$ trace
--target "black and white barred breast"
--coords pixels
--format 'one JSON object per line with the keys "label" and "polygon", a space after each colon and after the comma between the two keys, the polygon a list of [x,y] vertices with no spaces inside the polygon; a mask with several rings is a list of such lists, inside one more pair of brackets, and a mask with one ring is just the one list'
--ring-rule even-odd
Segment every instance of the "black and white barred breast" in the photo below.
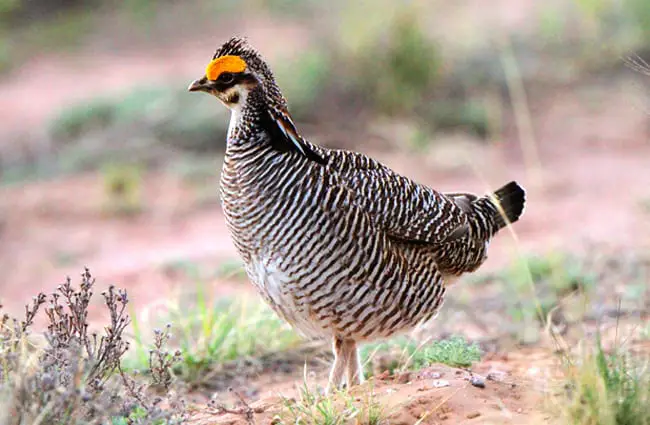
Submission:
{"label": "black and white barred breast", "polygon": [[[335,169],[337,159],[334,154],[321,151],[328,160],[328,166],[317,164],[297,154],[278,152],[261,143],[246,145],[230,145],[225,159],[221,182],[223,210],[235,245],[245,262],[247,273],[262,295],[275,311],[305,335],[311,337],[337,337],[345,339],[364,340],[387,337],[400,331],[409,329],[433,316],[443,302],[444,286],[433,253],[427,250],[414,250],[391,238],[381,227],[381,221],[373,217],[359,200],[354,181],[339,169]],[[387,208],[394,209],[390,201],[386,200]],[[371,207],[383,202],[368,202]]]}

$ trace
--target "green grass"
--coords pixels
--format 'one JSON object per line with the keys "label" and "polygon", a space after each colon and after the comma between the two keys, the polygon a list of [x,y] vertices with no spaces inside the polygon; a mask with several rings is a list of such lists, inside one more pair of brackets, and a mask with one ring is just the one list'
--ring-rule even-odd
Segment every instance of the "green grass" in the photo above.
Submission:
{"label": "green grass", "polygon": [[556,294],[561,295],[577,290],[583,289],[587,290],[593,287],[595,283],[595,277],[592,272],[585,267],[580,259],[561,253],[553,252],[546,255],[531,256],[525,257],[513,263],[510,269],[506,271],[504,276],[516,288],[521,289],[526,287],[531,278],[534,286],[546,286],[552,289]]}
{"label": "green grass", "polygon": [[[167,319],[172,325],[173,337],[171,343],[174,347],[179,347],[182,353],[182,360],[174,369],[175,374],[185,381],[194,384],[200,384],[212,370],[218,370],[224,363],[258,357],[264,354],[284,351],[297,347],[302,339],[269,308],[256,298],[219,299],[215,301],[209,298],[202,285],[198,285],[198,289],[193,301],[171,306]],[[142,354],[129,358],[127,364],[129,368],[142,369],[145,365],[145,358]],[[135,330],[139,329],[139,322],[134,320]],[[135,346],[143,346],[142,341]]]}
{"label": "green grass", "polygon": [[[0,171],[0,177],[4,184],[16,184],[27,180],[44,179],[82,171],[111,168],[116,164],[136,164],[143,167],[164,163],[172,158],[177,163],[170,167],[171,171],[188,176],[195,188],[196,202],[202,205],[214,204],[219,198],[214,184],[205,190],[209,166],[214,182],[220,168],[218,158],[205,154],[223,151],[229,119],[227,110],[212,97],[186,93],[186,81],[174,85],[151,87],[142,87],[111,97],[103,96],[82,101],[63,108],[46,126],[48,133],[56,148],[54,153],[45,154],[36,161],[27,159],[16,160]],[[178,164],[184,156],[186,165]],[[202,182],[197,182],[198,177],[202,177]],[[128,204],[126,210],[132,210]],[[201,161],[195,160],[200,155]]]}
{"label": "green grass", "polygon": [[430,128],[435,131],[463,131],[482,139],[486,139],[490,131],[490,116],[485,102],[477,99],[469,99],[465,101],[440,101],[426,105],[424,114],[427,123]]}
{"label": "green grass", "polygon": [[[222,299],[212,302],[203,291],[199,290],[194,301],[169,307],[169,313],[164,316],[171,330],[170,346],[180,349],[183,358],[175,365],[173,370],[176,377],[189,384],[199,386],[209,381],[211,371],[219,372],[224,364],[258,358],[266,354],[291,350],[299,346],[302,340],[296,333],[262,302],[256,299]],[[149,341],[144,341],[142,329],[152,324],[144,324],[131,312],[133,331],[132,337],[134,349],[121,362],[126,370],[146,370],[149,364]]]}
{"label": "green grass", "polygon": [[[588,297],[595,287],[595,274],[585,266],[583,261],[571,256],[560,253],[551,253],[546,255],[523,257],[512,263],[512,265],[492,278],[501,284],[505,294],[506,312],[514,323],[520,324],[517,337],[521,342],[526,344],[536,342],[540,336],[539,326],[546,326],[549,313],[560,304],[564,299],[572,294],[577,293]],[[476,279],[475,283],[480,284],[481,279]]]}
{"label": "green grass", "polygon": [[276,71],[276,78],[289,104],[290,111],[294,119],[298,121],[312,118],[318,115],[318,102],[327,89],[331,88],[332,80],[335,76],[332,69],[332,61],[326,49],[321,47],[312,49],[286,62],[280,61]]}
{"label": "green grass", "polygon": [[384,408],[375,400],[372,385],[368,386],[361,397],[355,397],[346,391],[340,391],[327,395],[323,395],[309,388],[306,377],[302,384],[297,390],[298,395],[294,398],[283,398],[283,404],[281,412],[274,419],[274,424],[281,425],[299,424],[304,425],[343,425],[351,423],[373,425],[386,423]]}
{"label": "green grass", "polygon": [[475,362],[479,361],[481,357],[481,349],[474,343],[470,344],[463,337],[457,337],[423,344],[405,337],[400,337],[384,342],[364,345],[361,349],[361,355],[366,367],[366,374],[372,374],[374,368],[385,369],[392,373],[399,370],[418,370],[437,363],[444,364],[454,367],[469,367]]}
{"label": "green grass", "polygon": [[610,353],[606,352],[598,338],[595,348],[581,359],[579,364],[569,366],[569,380],[567,386],[569,394],[569,403],[560,401],[563,413],[567,423],[579,425],[650,425],[650,376],[648,359],[641,359],[621,350]]}
{"label": "green grass", "polygon": [[371,30],[377,32],[374,37],[367,37],[366,46],[355,53],[357,57],[349,60],[348,68],[355,73],[352,77],[367,97],[373,101],[373,106],[379,111],[389,113],[411,113],[422,104],[440,80],[442,61],[439,47],[426,33],[420,20],[417,9],[413,7],[405,7],[396,12],[387,23]]}
{"label": "green grass", "polygon": [[[216,100],[210,97],[187,93],[185,88],[186,82],[152,87],[141,87],[114,97],[103,97],[82,101],[63,109],[49,124],[50,134],[60,142],[69,142],[88,137],[95,133],[109,133],[135,137],[150,137],[161,143],[189,151],[202,152],[213,150],[222,150],[225,146],[225,138],[228,122],[226,109],[220,106]],[[123,148],[128,149],[130,145],[126,144]]]}

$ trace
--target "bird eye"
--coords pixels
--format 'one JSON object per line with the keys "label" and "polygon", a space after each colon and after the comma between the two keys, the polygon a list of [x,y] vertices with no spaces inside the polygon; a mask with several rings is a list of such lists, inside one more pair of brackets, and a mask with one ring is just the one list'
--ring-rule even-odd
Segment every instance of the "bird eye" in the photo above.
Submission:
{"label": "bird eye", "polygon": [[232,73],[226,72],[224,72],[219,75],[218,80],[220,82],[226,84],[232,83],[234,79],[234,75]]}

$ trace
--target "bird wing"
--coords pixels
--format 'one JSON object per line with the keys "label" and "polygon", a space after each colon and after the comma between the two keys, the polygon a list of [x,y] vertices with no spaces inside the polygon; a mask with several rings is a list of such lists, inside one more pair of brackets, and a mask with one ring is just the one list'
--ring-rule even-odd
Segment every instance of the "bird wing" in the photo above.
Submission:
{"label": "bird wing", "polygon": [[340,183],[352,191],[356,197],[356,203],[368,213],[376,225],[383,229],[391,238],[405,241],[432,244],[438,244],[463,237],[469,230],[467,213],[451,198],[402,176],[380,163],[364,155],[347,151],[331,150],[327,152],[328,164],[337,176]]}

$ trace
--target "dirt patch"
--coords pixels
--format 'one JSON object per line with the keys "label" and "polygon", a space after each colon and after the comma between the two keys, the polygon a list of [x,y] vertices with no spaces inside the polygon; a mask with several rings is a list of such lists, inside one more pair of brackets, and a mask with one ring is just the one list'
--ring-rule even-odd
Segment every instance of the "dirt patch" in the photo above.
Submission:
{"label": "dirt patch", "polygon": [[[536,368],[532,373],[524,354],[529,356],[534,353],[526,352],[520,356],[502,357],[485,360],[470,371],[438,365],[413,373],[400,374],[395,376],[379,376],[349,391],[354,404],[362,405],[369,402],[369,397],[380,406],[385,423],[404,425],[423,424],[515,424],[548,423],[549,413],[544,411],[544,392],[548,385],[547,376],[553,361],[547,355],[545,359],[538,352]],[[285,383],[265,390],[258,401],[249,404],[256,412],[253,424],[273,424],[273,417],[287,415],[282,406],[298,396],[297,391]],[[223,424],[242,425],[250,423],[243,416],[231,414],[219,415],[197,412],[191,424]],[[324,380],[308,383],[312,386],[324,385]],[[474,386],[471,381],[484,383]],[[352,420],[345,423],[357,423]]]}

